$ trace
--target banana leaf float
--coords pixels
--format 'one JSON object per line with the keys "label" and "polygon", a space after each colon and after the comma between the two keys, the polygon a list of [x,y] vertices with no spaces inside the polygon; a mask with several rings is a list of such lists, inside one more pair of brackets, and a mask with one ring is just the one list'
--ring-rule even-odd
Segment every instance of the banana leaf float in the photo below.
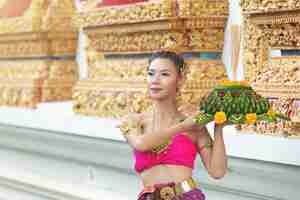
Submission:
{"label": "banana leaf float", "polygon": [[262,120],[268,122],[275,122],[281,120],[290,120],[288,116],[272,111],[269,101],[264,97],[256,93],[250,85],[245,81],[233,81],[225,80],[215,87],[209,95],[199,104],[200,114],[195,117],[195,121],[199,124],[203,125],[213,121],[218,124],[222,124],[226,122],[232,124],[254,124],[258,121]]}

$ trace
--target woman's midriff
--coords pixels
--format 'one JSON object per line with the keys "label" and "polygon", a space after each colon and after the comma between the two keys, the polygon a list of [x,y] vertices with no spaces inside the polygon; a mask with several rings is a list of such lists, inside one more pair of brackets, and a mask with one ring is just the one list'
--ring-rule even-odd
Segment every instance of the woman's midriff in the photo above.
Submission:
{"label": "woman's midriff", "polygon": [[163,164],[165,165],[158,165],[151,168],[143,171],[140,175],[142,179],[144,187],[145,186],[152,186],[156,184],[166,183],[171,182],[181,182],[192,176],[192,169],[184,166],[174,165],[167,165]]}

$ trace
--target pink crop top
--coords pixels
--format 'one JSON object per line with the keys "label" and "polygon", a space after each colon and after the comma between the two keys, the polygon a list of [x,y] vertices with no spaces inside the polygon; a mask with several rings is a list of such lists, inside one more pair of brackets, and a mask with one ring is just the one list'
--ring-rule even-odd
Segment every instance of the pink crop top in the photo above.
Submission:
{"label": "pink crop top", "polygon": [[193,169],[194,167],[194,162],[196,157],[197,151],[195,144],[192,141],[187,135],[182,134],[178,133],[173,138],[171,144],[167,147],[168,148],[159,154],[156,154],[150,151],[144,152],[139,151],[135,149],[134,151],[135,159],[135,170],[140,174],[143,170],[148,169],[156,165],[162,164],[179,165],[189,167]]}

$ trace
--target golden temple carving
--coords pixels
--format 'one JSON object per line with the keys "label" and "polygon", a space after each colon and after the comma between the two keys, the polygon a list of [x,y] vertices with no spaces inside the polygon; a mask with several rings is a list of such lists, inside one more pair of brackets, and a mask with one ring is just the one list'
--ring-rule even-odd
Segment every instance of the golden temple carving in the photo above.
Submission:
{"label": "golden temple carving", "polygon": [[252,13],[259,12],[264,12],[281,11],[294,10],[298,8],[299,10],[300,6],[300,1],[298,0],[241,0],[241,5],[244,12],[254,12]]}
{"label": "golden temple carving", "polygon": [[[178,105],[192,105],[197,106],[200,101],[216,84],[220,80],[226,78],[226,72],[220,58],[204,60],[200,58],[201,53],[209,52],[218,53],[222,52],[224,40],[224,28],[228,14],[228,1],[214,1],[204,0],[200,1],[188,0],[175,1],[171,0],[162,0],[160,1],[151,1],[123,6],[99,7],[89,6],[89,0],[86,4],[86,8],[74,18],[74,23],[83,28],[87,40],[86,51],[88,66],[88,79],[79,81],[74,90],[73,96],[74,100],[74,111],[86,115],[95,115],[103,117],[119,117],[129,112],[142,112],[149,109],[150,101],[147,95],[146,86],[146,71],[149,60],[149,54],[165,47],[172,37],[176,42],[176,46],[194,58],[186,59],[189,71],[186,82],[178,98]],[[190,6],[197,3],[196,7]]]}
{"label": "golden temple carving", "polygon": [[[5,1],[0,8],[8,8],[2,11],[9,17],[0,17],[0,85],[1,91],[0,93],[1,105],[36,107],[37,103],[44,101],[64,100],[72,98],[72,88],[78,78],[77,65],[75,61],[75,57],[77,45],[77,30],[72,24],[72,18],[76,12],[73,0],[53,0],[55,1],[44,0],[18,1],[26,9],[20,10],[21,15],[16,15],[15,9],[19,8],[14,3],[14,1]],[[8,93],[12,94],[13,98],[9,97]],[[24,6],[28,4],[28,8]]]}
{"label": "golden temple carving", "polygon": [[[299,24],[300,15],[299,11],[300,7],[300,1],[296,0],[259,0],[255,1],[243,0],[241,2],[244,18],[244,66],[246,79],[251,81],[253,86],[257,92],[267,97],[274,99],[276,110],[279,107],[286,107],[285,103],[295,102],[294,106],[290,108],[290,113],[296,113],[299,108],[300,90],[300,56],[293,56],[271,57],[271,50],[300,50],[300,36],[299,32],[300,22]],[[261,132],[267,132],[276,133],[284,131],[288,135],[296,135],[289,132],[294,128],[295,117],[291,123],[283,124],[280,123],[271,125],[263,124],[258,124],[257,129]],[[281,100],[283,99],[288,99],[291,101]]]}
{"label": "golden temple carving", "polygon": [[222,1],[200,0],[191,0],[189,1],[183,1],[179,2],[178,6],[179,8],[179,16],[186,17],[192,17],[221,16],[221,17],[228,16],[229,9],[228,6],[229,5],[226,1]]}
{"label": "golden temple carving", "polygon": [[[110,53],[115,52],[150,52],[161,48],[165,46],[170,37],[174,38],[176,40],[181,42],[180,46],[184,49],[191,51],[222,51],[223,46],[223,42],[220,42],[224,36],[223,30],[221,29],[212,30],[208,28],[207,29],[195,30],[188,33],[184,33],[181,31],[176,31],[164,30],[156,31],[138,32],[127,34],[118,33],[112,34],[111,33],[98,35],[99,37],[93,41],[96,50],[100,52],[106,52]],[[205,42],[209,39],[211,42],[209,43]],[[187,40],[191,40],[191,42],[187,44]],[[104,44],[103,41],[107,41]]]}
{"label": "golden temple carving", "polygon": [[146,2],[128,6],[116,6],[109,8],[104,7],[100,8],[97,8],[95,3],[92,1],[86,5],[83,12],[79,13],[76,18],[75,23],[82,27],[115,24],[123,24],[128,23],[143,22],[156,21],[174,17],[205,17],[212,16],[219,17],[223,18],[228,16],[228,2],[224,0],[219,1],[201,0],[185,0],[181,1],[171,0],[160,0],[154,1]]}
{"label": "golden temple carving", "polygon": [[146,22],[151,20],[162,19],[170,17],[175,16],[175,5],[173,0],[163,0],[159,1],[146,2],[141,4],[126,6],[117,6],[109,8],[104,7],[102,8],[89,8],[86,12],[80,13],[76,19],[76,23],[81,26],[85,27],[90,26],[95,26],[113,24],[119,24],[139,22],[145,21]]}

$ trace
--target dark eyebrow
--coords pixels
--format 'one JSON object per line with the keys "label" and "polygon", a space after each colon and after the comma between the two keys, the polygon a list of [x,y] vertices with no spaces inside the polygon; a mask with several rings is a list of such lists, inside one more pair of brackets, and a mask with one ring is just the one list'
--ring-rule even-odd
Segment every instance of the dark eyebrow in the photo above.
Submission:
{"label": "dark eyebrow", "polygon": [[169,72],[169,70],[167,69],[162,69],[161,72]]}
{"label": "dark eyebrow", "polygon": [[[171,72],[167,69],[163,69],[159,72]],[[153,72],[157,71],[154,69],[149,69],[148,71]]]}

